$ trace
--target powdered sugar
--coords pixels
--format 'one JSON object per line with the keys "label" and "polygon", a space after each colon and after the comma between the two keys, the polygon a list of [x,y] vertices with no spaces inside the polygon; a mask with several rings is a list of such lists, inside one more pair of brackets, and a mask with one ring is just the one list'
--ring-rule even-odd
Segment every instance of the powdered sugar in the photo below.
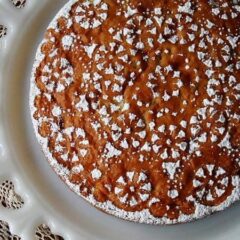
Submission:
{"label": "powdered sugar", "polygon": [[[131,103],[124,103],[124,99],[121,93],[123,83],[127,81],[121,74],[118,75],[114,72],[124,69],[122,62],[128,63],[128,56],[123,54],[125,48],[119,48],[118,54],[121,61],[115,68],[108,67],[107,75],[114,74],[116,82],[111,86],[111,81],[105,85],[115,93],[114,102],[111,106],[111,111],[116,112],[120,109],[125,113],[119,115],[119,123],[127,118],[140,129],[132,133],[132,138],[125,137],[134,130],[127,128],[123,134],[121,125],[113,125],[108,106],[98,106],[100,102],[91,102],[95,97],[94,93],[76,94],[78,101],[70,104],[80,114],[88,113],[92,109],[96,110],[101,124],[96,122],[92,125],[96,129],[99,139],[105,139],[101,160],[106,164],[114,159],[120,159],[125,149],[131,148],[134,154],[139,154],[139,163],[148,160],[147,154],[153,152],[160,155],[157,157],[163,161],[161,165],[168,175],[170,180],[174,180],[177,175],[177,169],[183,166],[179,159],[183,151],[191,156],[200,157],[202,153],[200,147],[209,141],[216,142],[220,138],[218,145],[221,149],[226,149],[230,155],[233,148],[229,130],[221,126],[211,127],[212,133],[202,132],[200,127],[208,117],[209,111],[214,118],[214,112],[209,108],[221,103],[221,98],[216,97],[217,91],[212,91],[209,86],[207,90],[209,96],[214,98],[210,100],[204,99],[204,108],[198,108],[190,120],[181,119],[181,123],[176,125],[163,123],[159,124],[151,121],[148,125],[138,119],[138,115],[130,113],[135,100],[139,109],[151,106],[142,99],[138,99],[141,94],[134,92]],[[207,170],[209,178],[213,178],[209,186],[204,186],[193,198],[195,209],[193,214],[186,215],[181,213],[177,219],[171,220],[166,216],[159,218],[154,217],[147,208],[140,211],[127,211],[119,209],[113,202],[108,200],[102,203],[98,202],[92,194],[85,198],[94,205],[112,214],[129,220],[157,224],[183,222],[202,217],[214,211],[218,211],[223,209],[239,198],[239,177],[226,178],[223,168],[210,164],[198,169],[193,184],[197,188],[203,186],[201,179]],[[143,172],[139,173],[135,170],[126,173],[127,183],[123,176],[118,176],[118,182],[122,185],[115,187],[115,192],[121,204],[126,204],[132,207],[136,206],[141,202],[151,201],[151,193],[152,187],[147,175]],[[79,18],[74,20],[84,29],[93,29],[101,26],[108,17],[108,7],[102,0],[84,4],[84,9],[78,8]],[[56,161],[48,146],[48,139],[42,137],[38,132],[38,128],[41,124],[42,119],[37,120],[33,118],[34,125],[36,134],[50,163],[56,171],[77,194],[82,195],[77,185],[72,184],[68,178],[70,172]],[[234,189],[224,202],[215,207],[205,205],[201,203],[206,192],[206,201],[214,201],[214,196],[208,189],[218,181],[218,177],[222,177],[222,189],[215,188],[216,196],[223,196],[228,185],[234,183]],[[44,44],[44,41],[39,48],[34,66],[31,84],[30,106],[32,114],[37,111],[34,102],[35,97],[41,94],[35,83],[35,72],[45,57],[41,52],[41,48]],[[146,85],[158,100],[166,103],[179,96],[185,83],[179,79],[176,85],[179,89],[177,94],[166,90],[157,98],[158,94],[154,90],[153,83]],[[63,83],[57,85],[57,92],[64,92],[73,82],[73,66],[63,58],[60,65],[65,74],[71,74],[70,78],[64,76]],[[94,44],[83,46],[89,59],[101,59],[105,52],[104,47]],[[80,128],[77,135],[81,138],[79,152],[82,157],[86,157],[89,151],[87,149],[89,144],[88,133]],[[91,5],[104,11],[92,22],[84,18],[83,14]],[[102,91],[100,80],[103,76],[85,73],[83,77],[86,83],[93,81],[95,90]],[[156,71],[157,76],[151,76],[165,82],[163,73],[171,74],[178,79],[182,73],[173,72],[173,67],[169,65],[160,70]],[[66,6],[56,17],[49,27],[57,30],[56,20],[61,16],[68,16],[69,8],[78,1],[70,1]],[[213,65],[211,60],[207,59],[200,51],[198,56],[209,69],[205,72],[210,79],[214,74],[211,69]],[[74,38],[70,35],[65,35],[62,40],[63,49],[68,50],[73,46]],[[169,106],[160,109],[155,120],[166,115],[176,116],[179,112],[172,112]],[[179,7],[179,13],[190,15],[195,13],[191,8],[190,1]],[[157,8],[153,19],[145,22],[147,26],[151,26],[156,19],[157,24],[161,24],[161,9]],[[100,180],[104,173],[95,167],[91,172],[91,177],[95,180]],[[114,40],[121,42],[124,36],[121,31],[114,29],[111,32]],[[69,111],[57,105],[52,109],[52,115],[59,118],[63,111]],[[109,126],[110,136],[114,140],[109,142],[107,133],[100,134],[100,130],[103,123]],[[137,16],[137,10],[129,7],[125,10],[126,18]],[[167,195],[172,199],[178,198],[180,192],[176,189],[170,189]],[[136,44],[136,49],[141,50],[147,47],[146,43],[139,40]],[[64,131],[70,139],[76,135],[70,128]],[[229,43],[233,48],[239,39],[229,38]],[[170,42],[184,44],[185,39],[171,39]],[[186,128],[190,125],[192,138],[189,142],[186,138],[189,134]],[[96,67],[100,72],[107,68],[100,62]],[[125,194],[126,188],[131,182],[130,195]],[[61,157],[67,161],[70,153],[63,153]],[[84,171],[84,167],[77,168],[73,171],[80,173]],[[204,49],[207,44],[203,41],[198,45]],[[171,34],[170,28],[165,28],[165,35]],[[48,92],[54,91],[54,86],[48,85]],[[163,135],[169,136],[163,144],[161,140]],[[201,29],[201,34],[207,36],[208,32]],[[213,24],[209,22],[207,28],[214,28]],[[149,46],[154,45],[154,41],[148,41]],[[106,93],[102,99],[108,100]],[[74,163],[79,158],[75,154]],[[198,75],[197,70],[190,73]],[[193,36],[189,36],[190,41],[194,40]],[[172,20],[168,20],[168,24],[173,24]],[[129,86],[136,84],[133,80]],[[183,159],[185,161],[189,160],[189,156]],[[162,37],[161,43],[167,40]],[[222,119],[219,124],[225,125]],[[228,49],[226,48],[226,56],[228,57]],[[187,21],[192,21],[189,15]],[[213,175],[215,167],[217,174]],[[186,105],[185,99],[181,104]],[[157,34],[155,30],[151,34]],[[197,76],[196,82],[200,81]],[[195,97],[199,96],[196,91]],[[189,60],[185,61],[187,66]],[[208,127],[212,124],[206,123]],[[149,116],[153,113],[149,112]],[[136,196],[132,193],[136,192]]]}

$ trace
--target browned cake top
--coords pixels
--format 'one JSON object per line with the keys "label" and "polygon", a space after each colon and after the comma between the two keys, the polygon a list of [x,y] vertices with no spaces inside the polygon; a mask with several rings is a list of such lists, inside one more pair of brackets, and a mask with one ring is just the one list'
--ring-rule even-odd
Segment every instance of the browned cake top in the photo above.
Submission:
{"label": "browned cake top", "polygon": [[38,52],[34,69],[31,90],[31,109],[36,132],[51,165],[73,190],[96,206],[109,213],[130,220],[148,223],[172,223],[189,221],[223,209],[239,198],[240,128],[240,1],[180,0],[176,1],[152,0],[93,0],[91,1],[70,1],[50,25]]}

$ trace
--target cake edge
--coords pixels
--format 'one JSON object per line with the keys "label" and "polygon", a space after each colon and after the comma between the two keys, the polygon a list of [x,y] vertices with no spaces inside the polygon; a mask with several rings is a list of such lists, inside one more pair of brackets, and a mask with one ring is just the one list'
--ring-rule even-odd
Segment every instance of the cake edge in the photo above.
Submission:
{"label": "cake edge", "polygon": [[[199,220],[210,215],[214,213],[219,212],[224,210],[234,203],[240,200],[240,176],[233,176],[232,180],[234,188],[230,196],[228,196],[226,200],[217,206],[206,206],[195,202],[195,212],[190,215],[180,214],[179,218],[172,220],[166,217],[158,218],[153,216],[148,209],[144,209],[140,211],[130,212],[132,211],[126,211],[115,206],[111,201],[107,201],[103,203],[97,201],[92,194],[86,197],[81,194],[79,190],[79,185],[74,184],[70,182],[68,178],[69,170],[58,163],[54,158],[49,150],[48,145],[47,139],[42,137],[38,132],[38,121],[34,119],[33,115],[36,109],[34,105],[34,101],[39,92],[39,90],[35,82],[35,78],[36,70],[41,62],[45,58],[41,51],[41,48],[45,42],[45,37],[38,46],[31,74],[30,83],[29,104],[30,108],[30,112],[35,134],[38,142],[41,146],[42,150],[50,165],[55,172],[68,187],[75,193],[92,205],[105,213],[112,215],[121,219],[126,220],[133,222],[157,225],[167,225],[185,223],[191,222],[195,220]],[[69,13],[70,8],[79,0],[69,0],[60,10],[53,19],[48,26],[45,32],[49,29],[53,29],[56,24],[58,19]]]}

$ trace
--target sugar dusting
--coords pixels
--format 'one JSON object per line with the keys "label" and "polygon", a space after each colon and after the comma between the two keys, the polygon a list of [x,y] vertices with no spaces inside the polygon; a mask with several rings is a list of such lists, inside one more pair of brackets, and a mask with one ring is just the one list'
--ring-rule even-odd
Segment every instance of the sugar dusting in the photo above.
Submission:
{"label": "sugar dusting", "polygon": [[[80,193],[79,186],[70,182],[69,177],[70,171],[59,164],[53,156],[48,146],[48,140],[42,137],[38,132],[38,122],[32,117],[33,122],[36,135],[50,164],[61,178],[65,181],[72,190],[95,206],[113,215],[129,220],[143,223],[154,224],[169,224],[181,222],[187,222],[192,220],[201,218],[214,212],[223,210],[233,203],[240,199],[240,180],[239,176],[233,176],[230,180],[234,188],[232,192],[223,203],[217,206],[207,206],[194,201],[195,209],[194,213],[189,215],[181,214],[177,219],[171,220],[166,217],[155,218],[148,209],[133,212],[123,210],[115,206],[110,200],[103,203],[97,201],[92,194],[86,197]],[[197,136],[190,143],[190,151],[194,152],[201,157],[201,152],[199,148],[199,143],[203,143],[207,141],[207,133],[202,133],[201,135],[197,135],[199,131],[197,125],[199,116],[206,119],[206,109],[199,109],[198,116],[193,116],[191,123],[193,125],[191,130],[192,134]],[[37,110],[34,104],[34,99],[39,94],[39,90],[36,85],[35,80],[35,73],[45,56],[41,52],[41,48],[45,42],[43,41],[38,49],[33,69],[31,81],[30,106],[32,114]],[[57,15],[48,28],[56,29],[57,19],[62,16],[68,16],[70,10],[72,6],[78,0],[71,0],[65,6]],[[172,180],[179,169],[179,162],[167,162],[162,165]],[[115,147],[111,143],[107,143],[105,147],[105,158],[108,159],[121,155],[121,151]],[[89,105],[84,95],[81,95],[76,107],[83,111],[88,111]],[[229,140],[230,136],[227,133],[219,144],[219,147],[225,148],[230,151],[232,147]],[[162,159],[168,159],[170,155],[174,159],[179,157],[179,151],[173,150],[170,154],[165,148],[161,154]],[[179,7],[179,12],[192,14],[191,5],[189,1],[184,5]],[[74,39],[70,36],[66,36],[62,41],[63,46],[67,49],[71,47]],[[165,132],[167,127],[172,134],[176,128],[174,125],[166,126],[163,125],[159,127],[159,132]],[[86,46],[85,50],[90,58],[97,46],[93,45],[91,46]],[[91,173],[94,179],[99,179],[102,175],[101,170],[95,169]],[[102,108],[99,112],[105,122],[109,122],[106,109]],[[135,15],[137,11],[129,7],[125,13],[126,17]],[[103,14],[101,22],[92,23],[91,28],[95,28],[101,25],[107,16]],[[178,191],[173,189],[169,191],[169,197],[174,198],[178,197]],[[150,151],[150,145],[147,141],[141,148],[141,151]],[[53,115],[57,117],[61,114],[61,110],[57,107],[53,109]],[[239,38],[229,38],[230,45],[235,46]],[[166,91],[162,98],[166,103],[171,97]],[[178,138],[184,139],[185,135],[184,129],[178,132]],[[199,178],[204,177],[204,170],[199,169],[197,174]],[[128,148],[128,141],[122,140],[121,144],[123,148]],[[143,131],[138,133],[140,138],[144,139],[147,134]],[[183,140],[179,145],[180,150],[185,150],[185,144]],[[131,145],[138,147],[140,142],[134,139]],[[211,164],[207,168],[208,174],[211,175],[213,170]],[[149,196],[146,194],[142,194],[141,197],[143,201],[147,200]],[[140,49],[144,48],[143,43],[139,42],[136,47]],[[195,186],[200,186],[201,183],[199,179],[194,181]],[[186,128],[187,122],[183,121],[181,123],[183,129]],[[211,67],[212,63],[206,60],[203,63]],[[127,111],[130,106],[124,105],[122,111]],[[213,133],[211,137],[212,142],[216,142],[216,138]],[[215,95],[209,87],[208,92],[210,96]],[[156,136],[152,136],[152,143],[158,140]],[[214,27],[209,21],[206,26],[209,28]],[[129,204],[133,205],[136,204],[133,197]],[[215,171],[220,175],[222,174],[222,168]],[[211,106],[212,102],[205,102],[205,106]],[[130,181],[133,179],[133,175],[127,174]],[[219,122],[224,122],[224,117],[219,117]],[[150,191],[151,187],[145,185],[146,191]],[[171,67],[166,67],[164,71],[171,71]],[[145,181],[144,175],[141,175],[140,181]],[[137,101],[138,106],[142,106],[143,102]],[[113,131],[117,131],[118,126],[113,126]],[[199,58],[204,59],[203,55],[199,52]],[[154,123],[148,126],[154,130]],[[99,5],[101,1],[95,1],[94,4]],[[212,71],[205,73],[211,77]],[[168,113],[169,109],[164,109],[163,113]],[[217,132],[225,131],[218,127]],[[158,152],[157,146],[153,145],[153,148]],[[213,100],[216,102],[222,101],[217,98]],[[221,190],[217,190],[218,195],[222,194]],[[107,6],[103,5],[103,10],[107,10]],[[116,100],[121,102],[121,98],[116,97]],[[159,8],[155,13],[161,14]],[[162,20],[156,17],[159,24]],[[115,90],[118,91],[119,86],[115,86]],[[121,39],[116,34],[116,40]],[[118,181],[124,183],[124,178]],[[178,40],[170,39],[173,43]],[[86,28],[86,21],[82,26]],[[161,37],[158,41],[165,41]],[[118,135],[113,135],[117,140]],[[228,53],[224,56],[228,59]],[[210,194],[207,200],[211,200]],[[222,19],[227,16],[222,15]],[[132,42],[129,38],[127,42]],[[191,196],[188,201],[192,201]],[[124,56],[121,60],[125,61]],[[223,184],[227,185],[226,180]],[[190,40],[193,36],[189,36]],[[225,49],[227,53],[229,49]],[[120,190],[116,190],[118,194]],[[192,26],[193,30],[196,27]],[[171,30],[166,29],[166,32]],[[228,104],[231,104],[230,99]],[[217,14],[217,10],[214,12]],[[99,78],[95,76],[97,80]],[[177,75],[178,73],[173,73]]]}

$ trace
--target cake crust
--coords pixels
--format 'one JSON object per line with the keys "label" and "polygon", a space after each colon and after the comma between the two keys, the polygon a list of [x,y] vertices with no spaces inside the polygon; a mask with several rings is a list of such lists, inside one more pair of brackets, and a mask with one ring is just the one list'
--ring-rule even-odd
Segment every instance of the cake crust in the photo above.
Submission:
{"label": "cake crust", "polygon": [[38,49],[31,78],[30,105],[33,124],[37,138],[51,166],[73,191],[101,210],[124,219],[137,222],[153,224],[168,224],[188,222],[224,209],[239,199],[240,127],[240,4],[227,1],[207,1],[199,0],[191,1],[103,0],[83,1],[71,0],[62,9],[48,27],[44,39]]}

